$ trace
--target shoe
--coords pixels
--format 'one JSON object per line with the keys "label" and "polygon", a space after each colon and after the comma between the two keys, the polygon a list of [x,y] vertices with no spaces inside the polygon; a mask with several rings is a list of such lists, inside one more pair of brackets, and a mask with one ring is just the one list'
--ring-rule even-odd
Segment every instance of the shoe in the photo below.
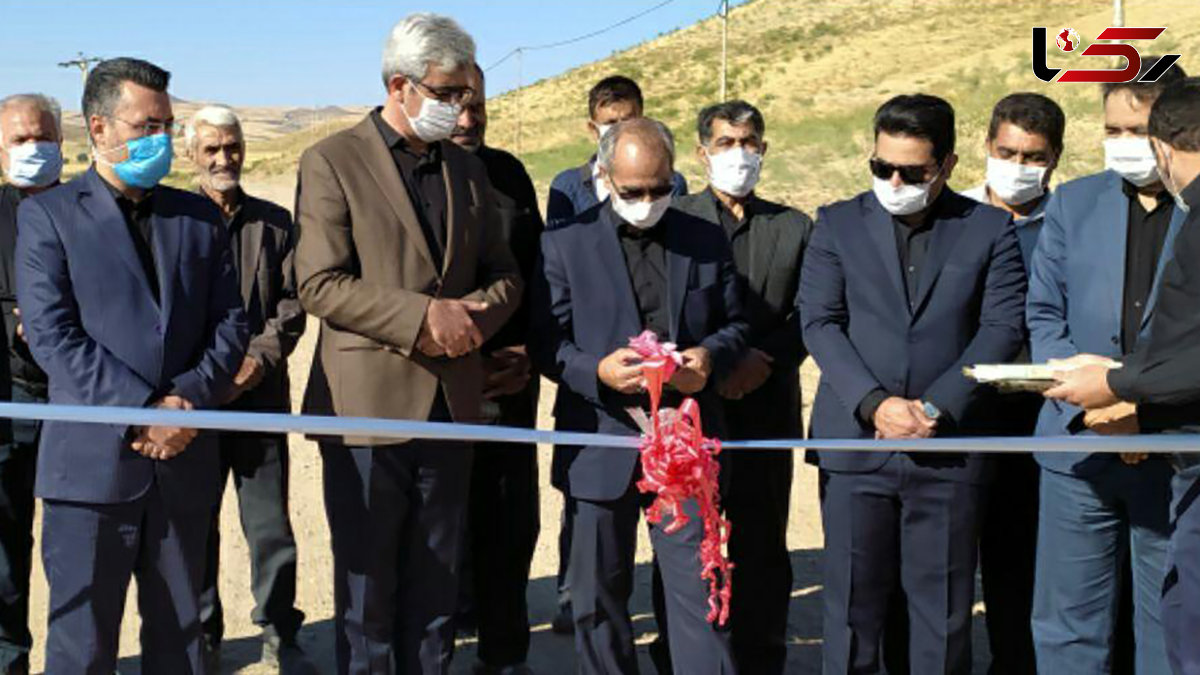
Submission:
{"label": "shoe", "polygon": [[575,625],[572,606],[569,600],[559,604],[559,611],[553,619],[551,625],[551,629],[555,634],[564,635],[569,635],[575,633]]}
{"label": "shoe", "polygon": [[284,640],[276,636],[264,636],[261,663],[269,668],[277,668],[280,675],[318,675],[318,671],[315,665],[294,639]]}
{"label": "shoe", "polygon": [[210,675],[216,675],[220,672],[221,656],[221,639],[210,635],[203,635],[201,642],[202,658],[206,672]]}
{"label": "shoe", "polygon": [[534,671],[524,663],[505,666],[493,666],[477,660],[473,670],[473,675],[535,675]]}

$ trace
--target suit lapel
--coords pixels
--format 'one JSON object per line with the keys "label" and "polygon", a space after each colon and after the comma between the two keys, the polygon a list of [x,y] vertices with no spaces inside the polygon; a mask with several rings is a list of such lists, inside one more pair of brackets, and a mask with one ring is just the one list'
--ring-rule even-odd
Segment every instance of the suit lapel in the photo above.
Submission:
{"label": "suit lapel", "polygon": [[257,280],[257,274],[263,254],[263,245],[264,231],[267,226],[259,220],[250,218],[250,214],[244,214],[240,232],[230,233],[230,237],[241,237],[239,268],[241,272],[240,284],[243,301],[248,307],[251,302]]}
{"label": "suit lapel", "polygon": [[1144,331],[1148,326],[1155,308],[1161,279],[1167,262],[1173,257],[1174,242],[1183,224],[1187,217],[1186,213],[1174,207],[1168,230],[1166,234],[1151,289],[1143,315],[1140,329]]}
{"label": "suit lapel", "polygon": [[[750,272],[748,278],[751,285],[760,295],[764,294],[774,259],[778,249],[777,244],[780,234],[780,228],[774,226],[773,222],[763,219],[750,228]],[[757,197],[751,197],[747,204],[748,217],[754,208]]]}
{"label": "suit lapel", "polygon": [[1096,264],[1102,269],[1109,282],[1110,307],[1115,318],[1114,325],[1119,327],[1122,321],[1128,229],[1129,207],[1129,199],[1122,188],[1122,180],[1118,174],[1111,172],[1108,187],[1096,198],[1090,220],[1097,225],[1093,241],[1100,243]]}
{"label": "suit lapel", "polygon": [[670,337],[673,341],[678,339],[684,301],[693,260],[680,251],[686,250],[679,240],[687,234],[677,225],[678,220],[667,215],[663,224],[667,229],[665,235],[669,309],[669,320],[672,333]]}
{"label": "suit lapel", "polygon": [[884,272],[889,279],[900,300],[900,306],[908,307],[906,286],[901,275],[899,252],[897,248],[895,232],[891,214],[881,207],[872,194],[866,210],[865,226],[869,237],[873,243],[881,259]]}
{"label": "suit lapel", "polygon": [[955,245],[961,236],[964,226],[963,220],[955,218],[935,222],[930,238],[928,249],[919,277],[917,297],[913,304],[915,314],[919,312],[930,294]]}
{"label": "suit lapel", "polygon": [[451,177],[464,175],[459,164],[460,158],[456,152],[448,151],[443,147],[443,158],[442,165],[447,197],[446,232],[446,247],[443,263],[442,276],[446,274],[457,251],[462,244],[466,234],[465,223],[461,222],[467,211],[468,203],[466,199],[469,189],[465,182],[458,183]]}
{"label": "suit lapel", "polygon": [[617,224],[612,217],[611,210],[605,207],[596,226],[590,228],[594,233],[592,242],[601,267],[609,277],[609,285],[616,294],[619,316],[612,318],[618,322],[622,322],[635,327],[634,333],[640,331],[641,323],[636,299],[625,258],[617,235]]}
{"label": "suit lapel", "polygon": [[105,231],[102,240],[119,243],[112,247],[128,268],[142,283],[147,300],[154,301],[153,295],[140,260],[136,252],[124,218],[114,198],[101,178],[92,168],[87,175],[86,181],[87,191],[80,193],[80,205],[92,218],[97,228]]}
{"label": "suit lapel", "polygon": [[437,269],[417,216],[389,149],[383,139],[369,114],[355,129],[355,134],[361,142],[364,164],[403,227],[407,230],[408,240],[429,263],[432,268]]}
{"label": "suit lapel", "polygon": [[155,208],[151,216],[151,225],[153,233],[153,244],[155,252],[155,265],[158,277],[160,292],[160,311],[162,317],[171,317],[174,286],[177,274],[182,243],[182,234],[178,217],[165,217],[160,214],[161,201],[156,199]]}

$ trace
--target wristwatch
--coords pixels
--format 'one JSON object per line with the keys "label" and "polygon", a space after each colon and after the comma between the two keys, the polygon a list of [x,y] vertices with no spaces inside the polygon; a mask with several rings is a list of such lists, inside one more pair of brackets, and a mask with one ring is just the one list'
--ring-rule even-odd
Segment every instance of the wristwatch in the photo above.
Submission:
{"label": "wristwatch", "polygon": [[926,417],[933,421],[937,421],[941,417],[942,413],[938,407],[932,403],[925,400],[922,404],[922,410]]}

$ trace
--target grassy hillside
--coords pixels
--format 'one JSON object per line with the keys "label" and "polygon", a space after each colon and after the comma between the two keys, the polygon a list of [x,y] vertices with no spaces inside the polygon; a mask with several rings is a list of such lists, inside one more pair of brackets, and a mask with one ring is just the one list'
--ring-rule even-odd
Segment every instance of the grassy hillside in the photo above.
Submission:
{"label": "grassy hillside", "polygon": [[[1044,84],[1029,70],[1031,26],[1074,26],[1087,43],[1112,19],[1110,0],[1019,1],[1015,2],[930,0],[819,2],[808,0],[756,0],[734,9],[730,17],[729,94],[760,105],[766,116],[770,146],[761,193],[810,211],[820,204],[856,193],[868,186],[865,162],[871,146],[870,119],[875,108],[890,95],[923,91],[950,99],[958,113],[960,163],[953,182],[960,189],[982,181],[984,161],[982,146],[991,107],[1005,93],[1022,90],[1041,92],[1058,100],[1068,114],[1067,146],[1059,180],[1098,170],[1102,162],[1099,90],[1096,85]],[[521,154],[542,190],[558,169],[583,162],[593,149],[584,129],[587,89],[598,79],[618,72],[638,79],[647,95],[647,113],[671,125],[679,141],[680,167],[695,189],[705,181],[695,154],[695,112],[718,97],[720,61],[720,20],[714,18],[489,102],[490,143],[515,150],[518,109],[522,115]],[[1200,62],[1190,57],[1200,53],[1200,3],[1183,0],[1137,0],[1127,3],[1126,26],[1169,26],[1149,52],[1181,52],[1181,64],[1200,74]],[[1065,55],[1051,47],[1050,66],[1087,67],[1074,55]]]}
{"label": "grassy hillside", "polygon": [[[760,194],[811,211],[821,204],[851,195],[869,186],[865,164],[871,145],[870,120],[875,107],[894,94],[922,91],[947,97],[957,109],[960,163],[951,184],[962,189],[982,181],[984,162],[982,144],[992,104],[1006,93],[1023,90],[1041,92],[1058,100],[1068,115],[1066,150],[1057,181],[1099,170],[1102,164],[1100,99],[1097,85],[1044,84],[1029,70],[1031,26],[1075,27],[1086,43],[1111,21],[1111,0],[753,0],[731,11],[729,35],[729,96],[747,99],[765,110],[769,148]],[[489,101],[489,143],[516,152],[527,165],[543,198],[550,179],[561,169],[582,163],[594,150],[585,128],[587,91],[594,82],[609,74],[624,74],[639,80],[647,96],[647,113],[666,122],[677,134],[680,168],[695,190],[706,182],[694,153],[696,112],[719,97],[720,20],[712,18]],[[316,140],[354,123],[366,110],[326,110],[315,120],[311,112],[279,109],[244,109],[250,141],[248,168],[253,177],[285,179],[294,174],[298,155]],[[1126,26],[1168,26],[1168,31],[1143,53],[1181,52],[1181,65],[1200,75],[1200,4],[1194,0],[1127,0]],[[1051,48],[1049,58],[1051,67],[1097,67]],[[177,115],[184,120],[196,105],[179,101]],[[181,161],[171,181],[188,182],[186,168]],[[69,146],[68,154],[73,160],[80,150]]]}

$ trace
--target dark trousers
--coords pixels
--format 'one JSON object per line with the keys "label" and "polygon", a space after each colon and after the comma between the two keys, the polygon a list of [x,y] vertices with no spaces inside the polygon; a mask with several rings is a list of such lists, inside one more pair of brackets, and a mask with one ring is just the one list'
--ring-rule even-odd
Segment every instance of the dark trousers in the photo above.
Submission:
{"label": "dark trousers", "polygon": [[324,494],[334,556],[334,588],[337,673],[362,674],[422,673],[428,675],[448,672],[454,645],[453,617],[458,596],[460,548],[464,538],[472,456],[470,443],[413,440],[399,446],[349,447],[334,443],[321,443],[324,472]]}
{"label": "dark trousers", "polygon": [[1168,553],[1167,571],[1162,602],[1163,629],[1171,668],[1176,675],[1200,675],[1200,506],[1195,503],[1200,493],[1200,466],[1192,466],[1179,472],[1173,479],[1173,500],[1171,512],[1174,528]]}
{"label": "dark trousers", "polygon": [[979,548],[983,596],[986,608],[985,617],[992,660],[988,672],[992,675],[1035,675],[1037,671],[1031,625],[1036,559],[1038,513],[1039,467],[1030,453],[1010,453],[996,458],[996,474],[989,488],[984,512]]}
{"label": "dark trousers", "polygon": [[469,521],[472,598],[478,630],[478,657],[486,664],[496,666],[516,665],[526,660],[531,639],[526,594],[539,526],[536,446],[524,444],[480,444],[475,447],[472,471]]}
{"label": "dark trousers", "polygon": [[[218,436],[222,486],[232,473],[237,496],[242,530],[248,544],[251,561],[251,590],[256,603],[250,618],[268,635],[289,642],[293,640],[304,618],[304,614],[295,608],[297,551],[288,511],[288,451],[286,435],[222,433]],[[209,537],[203,589],[201,597],[201,616],[204,632],[212,642],[219,643],[224,635],[223,608],[219,594],[220,542],[220,501],[214,509]]]}
{"label": "dark trousers", "polygon": [[[12,441],[0,444],[0,673],[27,672],[32,639],[28,624],[29,594],[33,545],[34,487],[38,440],[42,423],[31,420],[12,420]],[[19,398],[14,392],[14,402],[33,402],[30,398]]]}
{"label": "dark trousers", "polygon": [[[636,531],[642,509],[650,501],[632,488],[619,500],[603,502],[575,500],[574,533],[568,577],[574,614],[578,672],[588,675],[638,673],[628,602],[633,590]],[[727,633],[716,630],[706,619],[708,608],[708,584],[700,578],[699,546],[704,532],[695,502],[688,502],[684,507],[692,518],[688,525],[674,534],[664,534],[662,526],[653,526],[649,535],[661,571],[664,601],[670,620],[667,630],[675,674],[736,673]]]}
{"label": "dark trousers", "polygon": [[141,627],[141,672],[150,675],[199,675],[204,673],[200,645],[201,633],[198,604],[211,513],[208,509],[183,513],[165,503],[157,485],[152,485],[145,495],[131,502],[103,505],[44,500],[42,538],[44,567],[49,585],[49,625],[46,643],[45,672],[57,675],[108,675],[116,671],[121,621],[130,578],[136,576]]}
{"label": "dark trousers", "polygon": [[980,512],[985,491],[983,486],[938,478],[932,469],[917,467],[909,456],[897,453],[880,470],[861,474],[822,472],[822,513],[825,536],[824,573],[824,630],[823,669],[825,673],[883,673],[881,650],[889,609],[903,597],[908,623],[908,659],[912,673],[970,673],[971,664],[971,620]]}
{"label": "dark trousers", "polygon": [[793,577],[786,541],[789,505],[793,474],[793,455],[791,451],[752,451],[730,452],[731,480],[725,502],[725,512],[733,527],[728,547],[733,564],[733,591],[730,621],[732,645],[739,673],[782,674],[785,668],[787,625]]}

